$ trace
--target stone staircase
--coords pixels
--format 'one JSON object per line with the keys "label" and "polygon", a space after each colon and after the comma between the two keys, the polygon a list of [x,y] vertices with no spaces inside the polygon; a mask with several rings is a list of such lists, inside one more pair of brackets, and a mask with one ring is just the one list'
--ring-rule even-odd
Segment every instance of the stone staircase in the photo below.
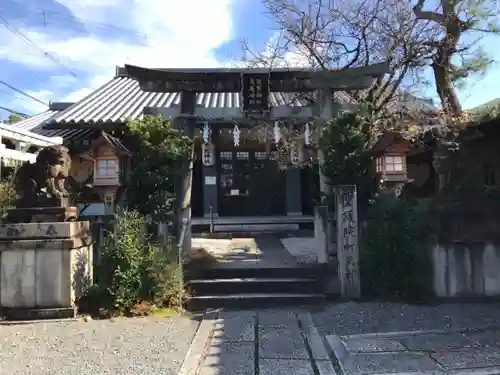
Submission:
{"label": "stone staircase", "polygon": [[326,297],[322,292],[325,273],[325,268],[317,265],[312,266],[278,267],[241,267],[235,268],[229,267],[198,269],[189,269],[186,273],[187,286],[189,295],[186,306],[188,310],[193,311],[211,308],[243,308],[270,307],[289,305],[297,306],[323,303]]}
{"label": "stone staircase", "polygon": [[216,236],[221,233],[229,233],[237,235],[242,234],[255,234],[274,233],[295,232],[301,230],[313,230],[313,220],[312,216],[258,216],[256,217],[227,217],[201,218],[192,218],[192,233],[199,233],[210,234]]}

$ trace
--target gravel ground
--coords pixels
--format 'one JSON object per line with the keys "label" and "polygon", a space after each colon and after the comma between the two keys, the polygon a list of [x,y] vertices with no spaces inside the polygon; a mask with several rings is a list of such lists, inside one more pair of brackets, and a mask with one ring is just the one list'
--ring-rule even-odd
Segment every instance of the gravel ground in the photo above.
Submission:
{"label": "gravel ground", "polygon": [[391,303],[363,303],[348,302],[344,303],[333,303],[318,311],[312,313],[314,322],[321,334],[326,335],[338,334],[344,335],[371,333],[420,330],[472,328],[500,327],[500,304],[478,304],[450,303],[438,305],[414,305]]}
{"label": "gravel ground", "polygon": [[33,374],[40,375],[49,374],[53,375],[80,374],[98,375],[105,374],[145,374],[176,374],[181,366],[199,322],[187,317],[174,317],[172,318],[139,318],[91,321],[74,321],[9,325],[0,325],[0,375],[26,375]]}

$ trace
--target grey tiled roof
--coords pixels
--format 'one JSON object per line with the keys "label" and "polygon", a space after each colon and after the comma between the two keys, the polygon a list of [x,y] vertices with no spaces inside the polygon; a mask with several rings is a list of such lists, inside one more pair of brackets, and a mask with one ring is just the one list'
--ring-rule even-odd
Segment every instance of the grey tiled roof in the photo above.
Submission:
{"label": "grey tiled roof", "polygon": [[100,133],[103,137],[113,149],[120,153],[130,154],[130,152],[120,139],[109,134],[105,132]]}
{"label": "grey tiled roof", "polygon": [[[52,124],[80,124],[120,123],[128,119],[142,118],[145,107],[168,107],[180,105],[180,93],[164,93],[146,92],[141,89],[138,82],[124,74],[124,69],[117,68],[116,77],[83,99],[48,120]],[[241,106],[241,93],[198,93],[197,98],[197,106],[211,108],[237,108]],[[298,94],[273,92],[270,96],[270,104],[274,107],[290,106],[299,107],[308,102],[298,99]],[[342,104],[354,104],[351,96],[344,92],[335,92],[335,100]]]}
{"label": "grey tiled roof", "polygon": [[61,136],[64,140],[75,139],[83,139],[96,132],[94,129],[46,129],[44,125],[62,111],[51,109],[49,110],[14,123],[10,126],[32,132],[39,135],[50,137]]}
{"label": "grey tiled roof", "polygon": [[[59,111],[49,109],[49,110],[13,123],[11,126],[28,131],[32,131],[38,127],[46,121],[56,115]],[[34,133],[41,134],[36,132]]]}
{"label": "grey tiled roof", "polygon": [[[164,93],[146,92],[141,90],[137,81],[128,77],[118,76],[113,79],[86,97],[47,121],[52,124],[79,124],[119,123],[129,119],[141,118],[145,107],[169,107],[180,104],[180,93]],[[197,98],[197,106],[209,108],[240,108],[241,98],[241,93],[198,93]],[[285,93],[270,93],[270,103],[272,107],[291,106],[302,106],[301,101],[297,99],[296,95]]]}

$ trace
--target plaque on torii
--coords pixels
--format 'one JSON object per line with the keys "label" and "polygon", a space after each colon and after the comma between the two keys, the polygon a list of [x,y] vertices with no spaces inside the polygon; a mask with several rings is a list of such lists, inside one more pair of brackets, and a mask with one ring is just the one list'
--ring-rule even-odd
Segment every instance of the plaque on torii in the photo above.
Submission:
{"label": "plaque on torii", "polygon": [[269,95],[270,93],[270,83],[269,74],[242,73],[241,83],[242,89],[242,110],[246,113],[261,113],[270,111]]}

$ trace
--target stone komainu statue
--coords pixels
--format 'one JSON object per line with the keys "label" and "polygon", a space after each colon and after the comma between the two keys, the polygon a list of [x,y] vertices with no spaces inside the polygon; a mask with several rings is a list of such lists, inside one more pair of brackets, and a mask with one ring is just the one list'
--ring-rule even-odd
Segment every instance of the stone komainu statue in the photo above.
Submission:
{"label": "stone komainu statue", "polygon": [[62,145],[46,147],[40,151],[34,164],[25,163],[17,172],[15,178],[16,190],[20,197],[16,208],[55,207],[61,207],[69,205],[69,194],[65,187],[65,185],[71,165],[71,160],[68,148]]}

